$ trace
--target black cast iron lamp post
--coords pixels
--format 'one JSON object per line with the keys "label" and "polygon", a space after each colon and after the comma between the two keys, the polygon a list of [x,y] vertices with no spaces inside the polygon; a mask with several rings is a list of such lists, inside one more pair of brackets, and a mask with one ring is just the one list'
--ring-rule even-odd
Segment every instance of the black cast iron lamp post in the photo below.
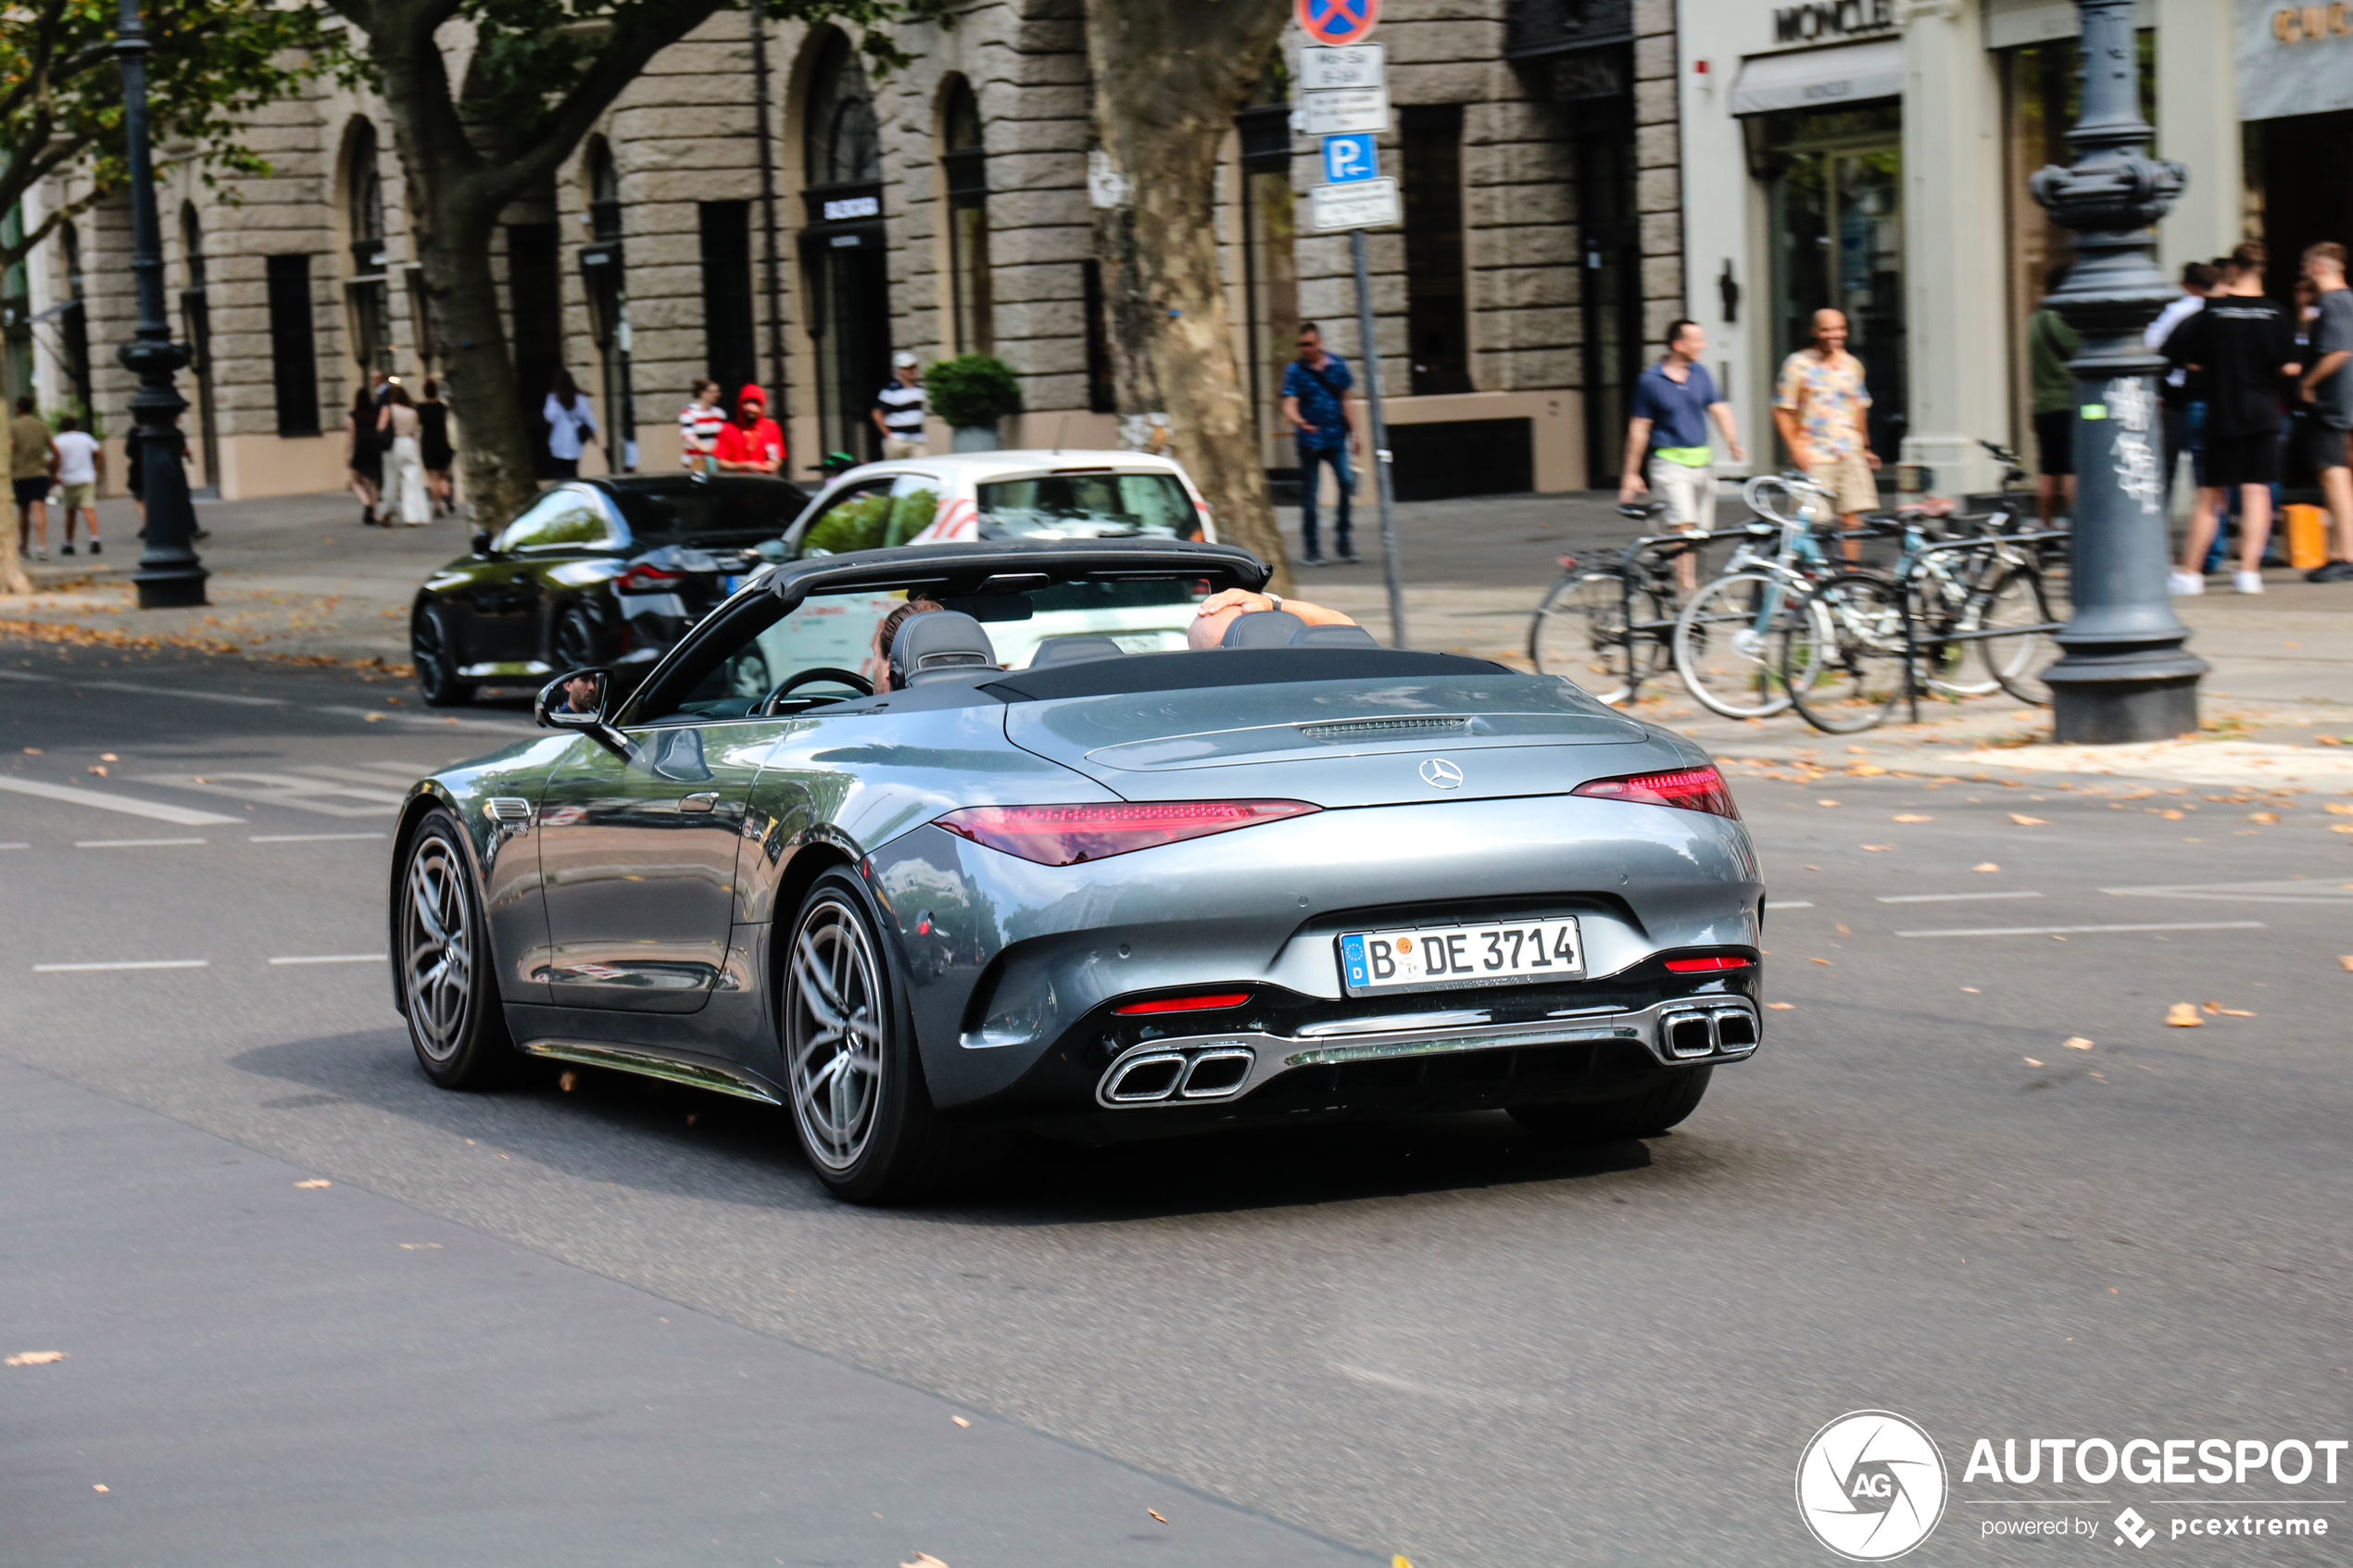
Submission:
{"label": "black cast iron lamp post", "polygon": [[2139,115],[2135,0],[2076,0],[2082,27],[2082,109],[2068,138],[2077,157],[2072,168],[2045,167],[2032,177],[2029,188],[2055,222],[2076,232],[2075,259],[2064,289],[2045,301],[2082,334],[2083,351],[2071,362],[2077,403],[2074,446],[2078,488],[2071,543],[2072,618],[2055,638],[2065,652],[2043,676],[2053,694],[2056,739],[2062,743],[2123,743],[2169,738],[2196,731],[2198,678],[2208,667],[2183,646],[2188,632],[2172,611],[2166,583],[2170,549],[2156,380],[2166,362],[2144,345],[2143,330],[2176,295],[2154,262],[2151,229],[2183,190],[2187,175],[2182,164],[2144,156],[2153,130]]}
{"label": "black cast iron lamp post", "polygon": [[141,380],[130,408],[142,436],[145,522],[141,533],[145,546],[133,578],[141,608],[169,608],[205,605],[207,573],[193,547],[195,522],[182,457],[182,437],[174,421],[188,407],[173,386],[174,374],[190,361],[190,349],[173,342],[166,310],[160,232],[148,129],[145,59],[149,48],[135,0],[121,0],[117,45],[124,86],[124,125],[133,221],[134,275],[139,321],[134,340],[117,350],[120,361]]}

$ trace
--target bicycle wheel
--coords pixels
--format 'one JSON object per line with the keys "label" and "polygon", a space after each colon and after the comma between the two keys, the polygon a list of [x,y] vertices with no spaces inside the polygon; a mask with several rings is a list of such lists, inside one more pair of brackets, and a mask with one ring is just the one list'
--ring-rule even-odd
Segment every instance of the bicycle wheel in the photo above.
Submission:
{"label": "bicycle wheel", "polygon": [[[1596,568],[1559,581],[1538,608],[1529,629],[1529,656],[1538,672],[1567,677],[1603,703],[1613,705],[1625,701],[1631,690],[1633,671],[1652,677],[1664,666],[1665,654],[1655,636],[1642,631],[1627,635],[1627,601],[1622,572],[1614,568]],[[1631,600],[1637,622],[1664,621],[1670,613],[1654,592],[1637,587]]]}
{"label": "bicycle wheel", "polygon": [[1790,705],[1783,681],[1781,644],[1799,614],[1804,594],[1781,578],[1759,572],[1723,576],[1703,586],[1684,606],[1671,635],[1675,668],[1692,696],[1712,711],[1729,718],[1768,717]]}
{"label": "bicycle wheel", "polygon": [[1919,677],[1924,694],[1954,698],[1982,696],[2000,689],[1992,678],[1976,678],[1971,642],[1939,640],[1954,633],[1974,631],[1980,608],[1979,596],[1968,591],[1965,583],[1948,575],[1916,573],[1907,580],[1914,585],[1914,635],[1919,646]]}
{"label": "bicycle wheel", "polygon": [[[1882,577],[1864,572],[1841,572],[1816,585],[1807,601],[1818,613],[1795,621],[1785,644],[1790,697],[1800,716],[1815,728],[1831,734],[1853,734],[1877,726],[1904,695],[1906,659],[1901,589]],[[1821,638],[1818,647],[1803,646],[1807,637]]]}
{"label": "bicycle wheel", "polygon": [[[2047,633],[2021,630],[2010,634],[1986,637],[1979,643],[1989,671],[2004,690],[2022,702],[2047,706],[2051,694],[2040,676],[2057,657],[2056,646]],[[2029,565],[2007,571],[1972,602],[1972,618],[1978,629],[1992,632],[2007,627],[2030,628],[2047,624],[2054,621],[2041,572]]]}

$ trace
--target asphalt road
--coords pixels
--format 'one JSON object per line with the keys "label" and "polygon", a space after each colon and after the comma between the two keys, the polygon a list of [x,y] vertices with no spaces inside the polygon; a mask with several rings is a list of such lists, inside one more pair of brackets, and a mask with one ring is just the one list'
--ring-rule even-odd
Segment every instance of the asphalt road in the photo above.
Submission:
{"label": "asphalt road", "polygon": [[[1029,1148],[998,1184],[950,1208],[871,1213],[825,1199],[774,1113],[590,1072],[573,1093],[441,1094],[414,1069],[381,964],[387,812],[405,778],[522,731],[516,709],[424,716],[406,684],[182,654],[0,645],[0,1348],[68,1358],[0,1371],[0,1558],[13,1564],[900,1564],[923,1550],[956,1568],[1385,1562],[1441,1565],[1827,1563],[1791,1496],[1799,1449],[1827,1420],[1863,1407],[1903,1412],[1943,1443],[1954,1499],[1918,1562],[2050,1563],[2115,1550],[2104,1522],[2128,1500],[2150,1519],[2296,1511],[2353,1532],[2353,1482],[2134,1487],[1964,1485],[1959,1466],[1976,1436],[2353,1437],[2347,1226],[2353,842],[2316,803],[2026,790],[1889,777],[1737,780],[1772,886],[1768,1039],[1672,1136],[1565,1154],[1484,1115],[1098,1151]],[[2200,1562],[2335,1562],[2336,1540],[2200,1541]],[[2104,1521],[2095,1539],[1988,1537],[1986,1522],[2053,1515],[2028,1497]],[[2199,1028],[2167,1028],[2169,1004],[2211,1001]]]}

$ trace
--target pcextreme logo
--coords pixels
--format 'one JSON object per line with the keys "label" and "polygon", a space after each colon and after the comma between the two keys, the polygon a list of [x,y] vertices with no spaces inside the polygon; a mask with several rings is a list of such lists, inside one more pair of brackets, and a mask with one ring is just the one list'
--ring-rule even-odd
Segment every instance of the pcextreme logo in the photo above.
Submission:
{"label": "pcextreme logo", "polygon": [[1920,1426],[1902,1416],[1884,1411],[1859,1411],[1842,1416],[1823,1426],[1805,1447],[1796,1473],[1796,1497],[1802,1517],[1819,1542],[1840,1556],[1856,1562],[1882,1562],[1903,1556],[1928,1537],[1943,1515],[1948,1490],[1947,1474],[1935,1443]]}

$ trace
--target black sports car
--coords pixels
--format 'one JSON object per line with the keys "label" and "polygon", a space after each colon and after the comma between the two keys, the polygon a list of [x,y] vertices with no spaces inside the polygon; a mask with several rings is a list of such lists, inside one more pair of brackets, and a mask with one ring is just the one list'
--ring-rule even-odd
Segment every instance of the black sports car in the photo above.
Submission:
{"label": "black sports car", "polygon": [[557,671],[591,666],[608,667],[623,685],[650,666],[692,625],[761,566],[786,558],[780,536],[807,505],[808,494],[794,483],[754,476],[625,475],[562,483],[542,493],[502,529],[476,531],[470,554],[437,570],[419,587],[410,614],[411,656],[423,698],[432,707],[466,704],[481,685],[540,686]]}

